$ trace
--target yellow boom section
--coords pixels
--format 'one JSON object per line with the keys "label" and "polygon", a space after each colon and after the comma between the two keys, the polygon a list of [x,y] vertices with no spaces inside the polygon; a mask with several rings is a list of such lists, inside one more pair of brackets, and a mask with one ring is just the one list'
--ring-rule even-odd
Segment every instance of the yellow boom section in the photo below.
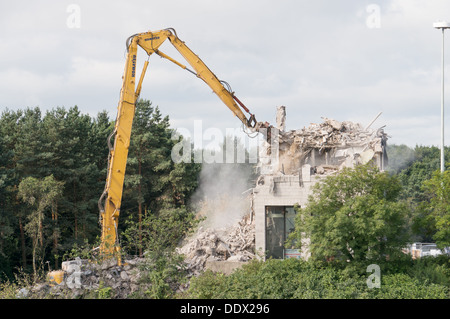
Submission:
{"label": "yellow boom section", "polygon": [[[154,53],[172,62],[194,74],[208,84],[211,88],[226,105],[242,122],[247,128],[254,132],[268,127],[268,123],[256,122],[254,115],[239,101],[230,88],[225,88],[224,84],[229,85],[218,79],[197,55],[192,52],[178,37],[172,28],[158,31],[135,34],[127,39],[127,54],[122,87],[114,131],[108,139],[108,143],[110,151],[109,156],[107,178],[104,191],[99,200],[99,206],[102,229],[100,252],[105,256],[112,255],[120,250],[118,241],[117,230],[121,204],[124,180],[132,127],[135,110],[135,104],[139,95],[143,78],[149,62],[145,62],[139,81],[136,88],[136,58],[138,45],[145,50],[149,56]],[[185,66],[160,51],[159,47],[168,39],[195,71],[190,70]],[[246,117],[241,108],[251,115]],[[109,141],[115,136],[113,146]]]}
{"label": "yellow boom section", "polygon": [[[135,93],[136,61],[137,47],[135,43],[128,47],[128,51],[123,78],[123,82],[114,130],[108,139],[109,153],[107,176],[104,192],[99,200],[99,205],[102,229],[100,251],[103,256],[111,256],[119,250],[117,231],[123,188],[125,173],[131,134],[132,124],[134,116],[136,99]],[[112,147],[109,140],[115,135],[114,144]]]}
{"label": "yellow boom section", "polygon": [[[226,82],[220,81],[216,76],[197,55],[188,48],[184,42],[180,40],[173,29],[166,29],[160,31],[143,33],[135,35],[132,39],[136,39],[138,45],[142,47],[149,55],[155,53],[164,58],[193,73],[207,84],[210,86],[210,87],[226,105],[242,122],[246,127],[253,131],[257,130],[259,127],[253,115],[249,111],[234,95],[230,88],[225,87]],[[175,60],[159,50],[159,47],[168,39],[194,70],[195,71],[190,70],[184,65]],[[246,117],[241,108],[250,114],[249,118]],[[240,107],[236,104],[239,103]]]}

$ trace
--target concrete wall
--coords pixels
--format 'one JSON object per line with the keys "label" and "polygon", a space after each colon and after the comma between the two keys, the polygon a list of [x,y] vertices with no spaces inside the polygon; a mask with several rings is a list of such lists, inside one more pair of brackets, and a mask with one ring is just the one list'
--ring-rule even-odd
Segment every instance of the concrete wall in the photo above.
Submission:
{"label": "concrete wall", "polygon": [[[264,254],[266,250],[266,229],[265,206],[293,206],[297,204],[301,206],[305,206],[312,186],[321,178],[319,175],[309,175],[309,165],[305,165],[307,167],[303,169],[301,181],[299,176],[289,175],[274,176],[266,175],[259,178],[256,186],[253,190],[253,209],[255,216],[255,242],[256,252]],[[302,253],[302,258],[306,258],[308,254]]]}

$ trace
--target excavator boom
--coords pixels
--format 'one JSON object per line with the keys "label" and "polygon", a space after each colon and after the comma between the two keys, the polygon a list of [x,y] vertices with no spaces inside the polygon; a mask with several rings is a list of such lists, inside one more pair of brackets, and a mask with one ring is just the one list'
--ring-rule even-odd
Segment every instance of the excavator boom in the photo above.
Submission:
{"label": "excavator boom", "polygon": [[[115,125],[113,132],[108,138],[109,154],[107,177],[104,191],[99,200],[99,206],[102,229],[100,252],[105,256],[116,254],[119,250],[117,229],[121,203],[128,151],[130,143],[132,124],[135,111],[135,105],[140,93],[143,79],[149,62],[145,62],[139,80],[136,85],[136,62],[138,46],[145,50],[148,55],[156,54],[170,61],[194,74],[205,82],[217,95],[228,108],[239,118],[246,128],[252,132],[257,132],[263,128],[269,128],[269,124],[256,121],[255,117],[243,103],[236,97],[227,83],[219,80],[216,76],[195,53],[190,50],[178,37],[174,29],[165,29],[160,31],[135,34],[127,39],[127,54],[122,86]],[[180,53],[189,64],[193,71],[159,50],[160,47],[167,39]],[[248,118],[243,112],[249,113]],[[114,140],[113,146],[111,142],[113,136]]]}
{"label": "excavator boom", "polygon": [[[237,98],[231,90],[226,82],[219,80],[216,76],[196,54],[188,48],[186,44],[178,38],[174,29],[166,29],[160,31],[143,33],[132,36],[131,41],[135,41],[140,46],[150,55],[154,53],[170,61],[194,74],[205,82],[218,96],[223,102],[242,122],[246,127],[252,131],[258,130],[259,127],[254,116]],[[173,45],[194,70],[191,70],[181,63],[168,56],[158,49],[167,39]],[[242,109],[249,114],[248,119]]]}

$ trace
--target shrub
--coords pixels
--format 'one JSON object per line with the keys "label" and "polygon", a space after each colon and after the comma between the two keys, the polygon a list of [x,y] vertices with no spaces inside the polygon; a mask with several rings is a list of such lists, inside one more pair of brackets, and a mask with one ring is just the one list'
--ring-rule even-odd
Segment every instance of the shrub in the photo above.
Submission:
{"label": "shrub", "polygon": [[236,299],[402,299],[406,298],[413,299],[419,298],[444,299],[449,297],[448,275],[449,271],[448,262],[442,258],[441,262],[437,259],[412,262],[407,259],[401,261],[380,265],[381,273],[381,288],[368,288],[367,281],[369,275],[366,271],[368,265],[351,263],[345,268],[340,263],[332,264],[307,262],[295,259],[258,261],[254,260],[227,276],[223,274],[207,271],[197,277],[192,278],[190,288],[183,294],[184,298],[219,299],[229,298]]}

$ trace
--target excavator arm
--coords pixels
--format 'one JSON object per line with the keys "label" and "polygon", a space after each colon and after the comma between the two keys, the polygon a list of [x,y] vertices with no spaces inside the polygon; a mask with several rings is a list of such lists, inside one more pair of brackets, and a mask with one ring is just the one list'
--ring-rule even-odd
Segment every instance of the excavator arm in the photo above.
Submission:
{"label": "excavator arm", "polygon": [[[254,115],[250,113],[249,109],[239,100],[226,82],[219,80],[216,76],[196,54],[188,48],[184,42],[179,39],[174,29],[166,29],[155,32],[148,32],[134,35],[128,39],[129,48],[138,45],[144,49],[149,56],[154,53],[174,63],[184,69],[194,74],[205,82],[217,95],[223,102],[242,122],[246,127],[252,131],[257,131],[263,123],[257,123]],[[163,53],[159,48],[167,39],[178,51],[194,70],[191,70],[181,63]],[[249,114],[248,119],[244,113],[243,110]],[[144,70],[146,69],[147,61],[144,66]],[[137,91],[139,94],[140,88],[140,84]],[[141,81],[143,77],[141,74]]]}
{"label": "excavator arm", "polygon": [[[104,191],[99,200],[100,220],[102,228],[100,251],[103,256],[111,256],[120,250],[117,231],[122,196],[124,179],[132,126],[135,110],[135,105],[140,93],[143,79],[148,66],[148,59],[144,64],[139,80],[136,85],[136,61],[138,46],[145,50],[148,55],[156,54],[174,63],[180,67],[194,74],[205,82],[217,95],[228,108],[239,118],[246,128],[253,132],[257,132],[264,128],[269,129],[269,124],[256,121],[255,117],[241,101],[236,97],[227,83],[219,80],[200,58],[189,49],[178,37],[174,29],[165,29],[160,31],[135,34],[127,39],[127,54],[122,87],[114,130],[108,138],[109,155],[107,177]],[[160,47],[167,39],[181,54],[193,69],[192,70],[160,51]],[[243,112],[249,113],[248,118]],[[110,143],[114,137],[114,144]]]}

